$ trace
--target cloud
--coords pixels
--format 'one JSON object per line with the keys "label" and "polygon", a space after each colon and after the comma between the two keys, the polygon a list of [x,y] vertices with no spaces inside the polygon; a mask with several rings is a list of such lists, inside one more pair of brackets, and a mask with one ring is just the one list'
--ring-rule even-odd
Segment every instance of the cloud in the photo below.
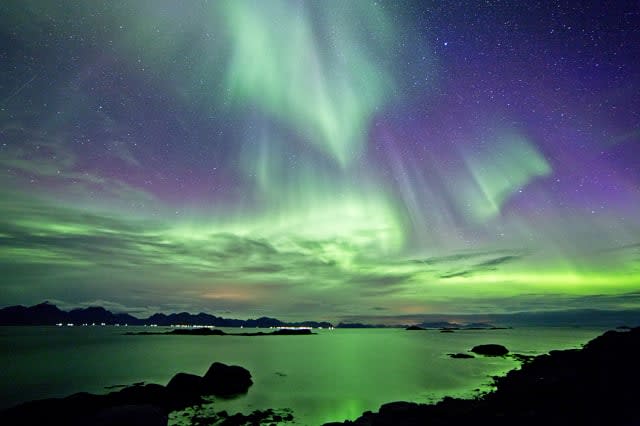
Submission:
{"label": "cloud", "polygon": [[616,247],[611,247],[600,251],[603,251],[601,252],[618,251],[628,251],[626,250],[633,251],[640,250],[640,243],[635,243],[633,244],[629,244]]}
{"label": "cloud", "polygon": [[[419,261],[369,255],[356,246],[340,240],[304,238],[281,235],[269,238],[253,233],[237,234],[222,226],[209,225],[195,228],[193,232],[175,220],[159,217],[154,219],[110,213],[97,209],[64,207],[46,199],[14,197],[11,202],[0,206],[0,269],[6,282],[2,287],[2,301],[24,303],[25,299],[35,303],[45,298],[61,299],[80,306],[87,301],[108,301],[118,310],[144,309],[148,306],[183,306],[211,312],[232,311],[239,316],[262,312],[294,319],[331,313],[334,317],[359,312],[384,311],[390,314],[402,312],[501,312],[518,310],[597,306],[611,308],[632,308],[638,305],[638,296],[634,294],[619,297],[602,294],[573,296],[556,292],[537,294],[498,282],[486,283],[476,280],[474,275],[489,272],[503,273],[502,268],[525,268],[519,262],[527,256],[523,250],[511,250],[463,252]],[[326,247],[340,247],[333,251]]]}
{"label": "cloud", "polygon": [[445,279],[449,278],[462,277],[468,276],[472,274],[473,272],[469,270],[465,270],[465,271],[454,272],[442,274],[438,277]]}
{"label": "cloud", "polygon": [[[74,138],[69,134],[62,132],[46,131],[24,127],[18,123],[11,123],[0,129],[4,144],[0,152],[0,166],[8,171],[0,176],[0,182],[7,192],[12,187],[18,196],[22,193],[30,193],[43,198],[58,192],[63,193],[66,200],[79,199],[85,202],[89,200],[102,200],[112,207],[116,205],[123,206],[138,205],[157,206],[158,202],[152,194],[115,177],[113,171],[108,172],[88,167],[82,164],[76,148],[68,142]],[[134,166],[137,161],[123,142],[105,143],[105,156],[117,158],[129,166]],[[19,188],[29,188],[21,193]]]}
{"label": "cloud", "polygon": [[[460,269],[453,271],[440,274],[439,277],[445,279],[459,277],[467,277],[479,272],[491,270],[496,270],[497,266],[512,262],[520,259],[525,255],[521,254],[509,254],[502,256],[496,257],[477,262],[460,270]],[[472,257],[460,258],[463,259],[467,259],[476,258],[480,256],[486,256],[486,254],[478,254]]]}
{"label": "cloud", "polygon": [[425,259],[417,259],[413,261],[417,263],[422,263],[432,265],[436,265],[455,262],[482,257],[486,256],[488,254],[495,253],[492,251],[488,252],[479,251],[475,252],[463,252],[449,255],[445,256],[440,256],[432,257]]}
{"label": "cloud", "polygon": [[474,266],[477,268],[483,268],[496,266],[502,264],[516,260],[521,258],[523,256],[515,255],[507,255],[509,256],[504,256],[491,259],[478,263]]}

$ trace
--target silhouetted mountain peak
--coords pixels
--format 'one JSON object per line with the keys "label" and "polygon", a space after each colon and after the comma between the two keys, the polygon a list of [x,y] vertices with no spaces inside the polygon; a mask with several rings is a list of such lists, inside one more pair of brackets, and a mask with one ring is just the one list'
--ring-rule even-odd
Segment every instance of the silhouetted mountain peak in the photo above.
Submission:
{"label": "silhouetted mountain peak", "polygon": [[87,324],[103,323],[108,324],[148,325],[170,326],[179,324],[201,326],[236,327],[273,327],[290,325],[295,326],[303,325],[314,327],[331,327],[331,323],[323,322],[307,321],[299,323],[286,323],[274,318],[266,317],[246,320],[222,318],[202,312],[195,314],[184,312],[170,314],[156,313],[145,319],[139,319],[127,313],[113,313],[102,307],[96,306],[74,309],[68,312],[61,310],[49,302],[44,302],[30,307],[20,306],[12,306],[0,309],[0,325],[52,325],[60,323]]}
{"label": "silhouetted mountain peak", "polygon": [[33,309],[37,310],[41,312],[61,312],[61,310],[55,305],[47,301],[44,302],[39,304],[28,308],[26,309]]}

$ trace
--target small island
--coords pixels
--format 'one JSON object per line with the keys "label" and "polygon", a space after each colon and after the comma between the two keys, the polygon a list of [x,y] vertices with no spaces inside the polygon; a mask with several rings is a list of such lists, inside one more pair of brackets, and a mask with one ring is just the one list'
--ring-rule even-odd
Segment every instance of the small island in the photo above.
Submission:
{"label": "small island", "polygon": [[497,344],[485,344],[481,345],[474,346],[471,350],[471,352],[481,355],[488,356],[504,356],[508,354],[509,350],[505,347],[501,345]]}
{"label": "small island", "polygon": [[273,336],[306,335],[311,335],[316,334],[308,328],[282,328],[270,332],[227,333],[222,330],[205,327],[198,327],[194,328],[179,328],[164,332],[149,332],[145,331],[139,332],[128,332],[123,334],[128,335],[172,335],[195,336]]}

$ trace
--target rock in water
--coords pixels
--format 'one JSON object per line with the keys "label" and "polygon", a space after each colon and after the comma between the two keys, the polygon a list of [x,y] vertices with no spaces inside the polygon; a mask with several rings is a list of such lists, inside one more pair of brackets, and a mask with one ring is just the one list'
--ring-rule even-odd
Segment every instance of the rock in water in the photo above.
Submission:
{"label": "rock in water", "polygon": [[137,385],[126,387],[119,391],[110,393],[101,397],[105,404],[112,407],[116,406],[133,405],[146,405],[163,406],[167,400],[167,396],[166,388],[157,384],[149,384],[145,385]]}
{"label": "rock in water", "polygon": [[250,372],[246,369],[242,367],[233,365],[229,366],[218,362],[214,362],[204,376],[202,381],[204,394],[211,394],[216,396],[227,397],[248,392],[249,387],[253,384]]}
{"label": "rock in water", "polygon": [[180,407],[194,405],[202,401],[201,396],[203,392],[203,378],[194,374],[182,373],[177,373],[169,382],[166,387],[169,397],[169,405],[176,407]]}
{"label": "rock in water", "polygon": [[468,359],[475,358],[474,356],[469,354],[463,353],[452,353],[448,355],[451,356],[449,357],[456,359]]}
{"label": "rock in water", "polygon": [[482,345],[478,345],[473,347],[470,351],[478,354],[488,356],[503,356],[508,354],[509,350],[505,347],[501,345],[497,344],[486,344]]}
{"label": "rock in water", "polygon": [[[166,387],[158,384],[135,384],[105,395],[98,395],[86,393],[77,393],[64,398],[55,398],[26,402],[0,411],[0,425],[25,426],[33,426],[47,424],[60,424],[68,426],[101,425],[106,426],[117,425],[122,426],[135,425],[147,426],[166,425],[168,421],[168,413],[172,411],[182,409],[202,402],[201,396],[210,395],[229,397],[247,392],[252,383],[250,372],[241,366],[229,366],[215,361],[211,366],[204,377],[185,373],[178,373],[169,382]],[[266,421],[271,422],[271,417],[265,416]]]}
{"label": "rock in water", "polygon": [[169,382],[166,387],[169,392],[174,393],[185,393],[183,392],[199,395],[202,387],[202,377],[193,374],[185,373],[180,372],[176,374]]}
{"label": "rock in water", "polygon": [[[640,412],[638,408],[638,384],[640,380],[640,364],[637,357],[640,352],[640,327],[622,332],[607,332],[589,342],[581,349],[554,351],[535,357],[518,369],[510,371],[506,376],[494,378],[497,390],[470,400],[455,399],[448,397],[433,405],[408,403],[396,403],[383,405],[377,413],[366,412],[354,421],[346,421],[343,425],[372,426],[454,425],[531,426],[565,426],[569,425],[598,426],[623,426],[640,425]],[[506,353],[507,349],[498,345],[481,345],[502,348],[488,351],[492,353]]]}

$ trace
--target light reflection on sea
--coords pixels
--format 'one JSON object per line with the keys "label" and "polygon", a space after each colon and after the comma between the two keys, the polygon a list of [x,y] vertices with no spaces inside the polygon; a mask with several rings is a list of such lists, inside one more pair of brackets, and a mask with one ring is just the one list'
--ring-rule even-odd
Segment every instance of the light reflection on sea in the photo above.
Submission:
{"label": "light reflection on sea", "polygon": [[357,418],[363,411],[376,409],[383,403],[400,400],[432,402],[446,395],[471,397],[478,391],[488,390],[492,375],[502,374],[520,364],[508,358],[451,359],[447,354],[466,351],[476,344],[499,343],[516,353],[539,354],[554,349],[575,348],[600,334],[604,328],[521,328],[498,330],[467,330],[441,334],[438,330],[408,331],[400,329],[351,329],[317,330],[318,335],[308,336],[236,337],[232,336],[125,336],[123,332],[143,329],[135,327],[0,327],[0,409],[27,400],[66,395],[81,391],[108,393],[107,386],[144,382],[166,384],[177,371],[203,375],[213,361],[241,365],[251,371],[254,382],[247,395],[232,400],[215,402],[215,410],[248,413],[256,409],[277,408],[292,408],[297,424],[320,424],[324,422]]}

